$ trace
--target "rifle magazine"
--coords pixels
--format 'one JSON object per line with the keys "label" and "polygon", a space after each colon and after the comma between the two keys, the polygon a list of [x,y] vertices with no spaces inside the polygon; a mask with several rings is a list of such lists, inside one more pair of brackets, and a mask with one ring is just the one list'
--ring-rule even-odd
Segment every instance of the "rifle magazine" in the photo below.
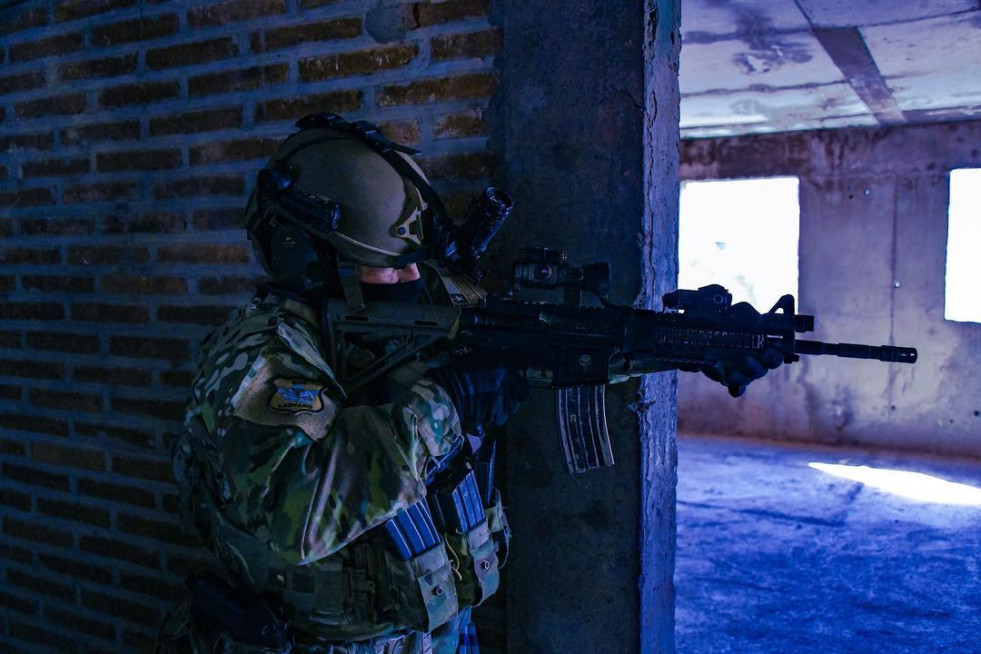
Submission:
{"label": "rifle magazine", "polygon": [[614,462],[605,413],[605,385],[595,385],[556,389],[556,417],[567,471],[571,474],[579,474],[596,468],[613,466]]}

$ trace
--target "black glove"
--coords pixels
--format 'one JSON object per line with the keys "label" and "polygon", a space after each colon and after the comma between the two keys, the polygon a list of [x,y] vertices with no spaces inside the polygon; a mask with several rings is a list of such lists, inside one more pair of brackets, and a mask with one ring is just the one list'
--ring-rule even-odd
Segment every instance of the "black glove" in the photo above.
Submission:
{"label": "black glove", "polygon": [[[704,355],[715,363],[700,368],[701,372],[711,379],[725,385],[732,397],[739,397],[744,393],[749,383],[761,378],[770,370],[775,369],[783,363],[784,357],[783,353],[775,347],[767,347],[753,355],[737,356],[715,356],[711,350]],[[730,314],[744,324],[752,324],[753,320],[758,320],[761,316],[750,304],[742,302],[732,306]]]}
{"label": "black glove", "polygon": [[485,357],[467,356],[454,360],[450,364],[429,370],[426,375],[446,390],[458,412],[464,426],[472,428],[485,425],[502,426],[528,398],[529,390],[527,382],[514,369],[489,360]]}

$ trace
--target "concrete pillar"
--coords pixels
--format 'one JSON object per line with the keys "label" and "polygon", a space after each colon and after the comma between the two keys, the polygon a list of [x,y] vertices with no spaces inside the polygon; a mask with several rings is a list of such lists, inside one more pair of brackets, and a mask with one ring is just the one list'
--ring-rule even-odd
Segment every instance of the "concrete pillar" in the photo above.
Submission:
{"label": "concrete pillar", "polygon": [[[607,2],[600,0],[562,3],[534,0],[502,4],[496,9],[504,35],[502,91],[495,116],[495,145],[502,154],[501,184],[513,195],[517,209],[504,233],[499,269],[524,244],[546,245],[567,250],[573,262],[608,260],[614,265],[613,301],[652,309],[676,281],[677,217],[679,4],[678,0]],[[676,379],[670,372],[614,388],[608,396],[608,413],[616,466],[572,478],[563,470],[550,392],[539,392],[508,431],[508,505],[515,536],[506,573],[508,603],[508,651],[525,654],[584,651],[673,653],[674,594]]]}

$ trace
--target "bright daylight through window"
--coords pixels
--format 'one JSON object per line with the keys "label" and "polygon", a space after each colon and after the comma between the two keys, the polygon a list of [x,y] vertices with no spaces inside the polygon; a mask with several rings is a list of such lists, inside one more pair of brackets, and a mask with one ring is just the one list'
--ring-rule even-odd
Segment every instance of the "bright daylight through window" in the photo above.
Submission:
{"label": "bright daylight through window", "polygon": [[981,243],[981,169],[957,169],[950,172],[945,303],[945,318],[952,321],[981,322],[981,294],[976,283],[981,276],[981,259],[978,255],[978,248]]}
{"label": "bright daylight through window", "polygon": [[797,300],[798,282],[799,207],[797,177],[772,178],[716,181],[690,181],[682,183],[680,201],[679,268],[679,288],[694,289],[712,283],[722,284],[733,294],[733,302],[746,301],[764,313],[784,294],[791,293]]}

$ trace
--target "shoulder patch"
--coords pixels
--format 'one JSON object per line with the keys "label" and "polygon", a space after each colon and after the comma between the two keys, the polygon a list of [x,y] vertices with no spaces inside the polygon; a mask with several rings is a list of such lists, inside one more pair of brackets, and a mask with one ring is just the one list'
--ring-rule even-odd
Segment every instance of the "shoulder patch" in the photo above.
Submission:
{"label": "shoulder patch", "polygon": [[338,402],[330,395],[329,380],[285,378],[282,370],[275,371],[276,366],[268,362],[254,374],[246,389],[238,397],[233,409],[234,416],[251,423],[268,426],[298,428],[313,440],[318,440],[325,435],[339,409]]}
{"label": "shoulder patch", "polygon": [[324,410],[324,405],[322,394],[326,388],[322,385],[311,383],[306,383],[302,380],[275,379],[273,383],[276,390],[270,398],[269,406],[274,410],[294,413],[303,411],[310,412],[318,412]]}

